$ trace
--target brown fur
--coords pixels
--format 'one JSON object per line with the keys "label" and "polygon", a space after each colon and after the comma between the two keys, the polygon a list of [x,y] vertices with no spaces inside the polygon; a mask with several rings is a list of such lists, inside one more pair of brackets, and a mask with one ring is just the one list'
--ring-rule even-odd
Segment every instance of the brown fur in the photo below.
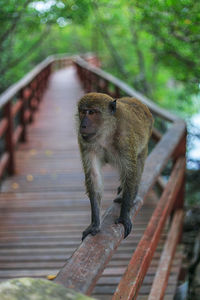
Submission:
{"label": "brown fur", "polygon": [[82,120],[78,117],[78,138],[85,176],[86,189],[91,202],[92,214],[92,221],[90,225],[83,234],[83,238],[90,233],[94,235],[99,231],[100,223],[99,213],[100,211],[100,204],[102,196],[102,189],[101,168],[106,162],[116,167],[119,171],[121,182],[121,194],[117,199],[117,201],[121,200],[122,204],[120,218],[115,222],[124,224],[126,237],[131,229],[131,222],[129,218],[130,209],[133,204],[138,188],[148,150],[148,143],[151,135],[153,123],[153,119],[148,107],[135,98],[124,97],[116,100],[116,111],[114,112],[110,109],[110,105],[113,101],[112,97],[105,94],[97,93],[88,93],[78,102],[78,108],[79,112],[83,110],[98,109],[99,113],[90,116],[89,112],[87,117],[91,125],[84,130],[90,130],[90,126],[95,133],[89,140],[84,140],[80,128]]}

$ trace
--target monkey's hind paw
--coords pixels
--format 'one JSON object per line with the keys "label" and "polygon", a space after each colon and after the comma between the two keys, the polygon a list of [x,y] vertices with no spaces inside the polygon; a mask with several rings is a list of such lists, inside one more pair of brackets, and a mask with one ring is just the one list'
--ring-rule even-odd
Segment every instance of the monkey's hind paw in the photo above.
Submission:
{"label": "monkey's hind paw", "polygon": [[100,230],[100,227],[96,225],[92,224],[88,226],[84,232],[83,230],[82,237],[82,241],[85,239],[88,234],[91,234],[93,236],[97,234]]}
{"label": "monkey's hind paw", "polygon": [[120,218],[116,219],[115,224],[117,224],[122,223],[124,227],[124,239],[130,234],[132,227],[132,223],[130,219],[131,218],[127,218],[119,217]]}

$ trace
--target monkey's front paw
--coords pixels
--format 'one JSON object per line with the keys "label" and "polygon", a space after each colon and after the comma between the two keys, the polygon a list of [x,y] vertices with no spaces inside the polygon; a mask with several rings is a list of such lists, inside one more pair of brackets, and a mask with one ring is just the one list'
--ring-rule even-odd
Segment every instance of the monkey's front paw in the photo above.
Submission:
{"label": "monkey's front paw", "polygon": [[117,224],[122,223],[124,226],[124,238],[125,238],[130,234],[132,227],[132,223],[129,217],[123,218],[125,217],[118,217],[120,218],[116,219],[115,224]]}
{"label": "monkey's front paw", "polygon": [[87,230],[83,231],[82,236],[82,242],[88,234],[90,234],[94,236],[95,235],[100,231],[100,227],[98,225],[94,224],[90,224],[86,229]]}

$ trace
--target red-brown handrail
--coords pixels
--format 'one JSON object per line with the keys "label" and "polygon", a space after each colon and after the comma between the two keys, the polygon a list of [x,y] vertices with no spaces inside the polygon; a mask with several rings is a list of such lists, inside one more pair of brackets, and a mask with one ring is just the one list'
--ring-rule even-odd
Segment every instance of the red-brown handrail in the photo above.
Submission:
{"label": "red-brown handrail", "polygon": [[183,210],[177,210],[173,217],[172,225],[171,226],[161,257],[158,268],[156,272],[156,273],[148,300],[160,300],[164,298],[164,296],[165,290],[167,285],[170,272],[170,269],[175,252],[178,241],[179,242],[182,231],[182,226],[184,214],[183,215]]}
{"label": "red-brown handrail", "polygon": [[128,300],[135,299],[143,281],[145,275],[149,266],[156,248],[158,244],[161,233],[164,226],[167,218],[171,211],[177,195],[181,187],[185,170],[185,157],[180,157],[177,161],[164,191],[160,199],[145,231],[137,247],[118,287],[112,299],[115,300],[124,299]]}

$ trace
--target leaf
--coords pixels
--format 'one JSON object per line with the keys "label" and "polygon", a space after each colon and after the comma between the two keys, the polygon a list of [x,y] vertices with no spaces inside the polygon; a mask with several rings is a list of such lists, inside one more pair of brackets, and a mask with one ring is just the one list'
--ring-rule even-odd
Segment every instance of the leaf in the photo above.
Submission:
{"label": "leaf", "polygon": [[53,155],[53,151],[49,150],[46,150],[45,152],[46,156],[52,156]]}
{"label": "leaf", "polygon": [[12,188],[14,189],[18,189],[19,188],[19,184],[15,182],[13,183],[12,184]]}
{"label": "leaf", "polygon": [[48,275],[47,278],[48,280],[52,280],[56,278],[57,275]]}
{"label": "leaf", "polygon": [[32,182],[34,179],[33,175],[30,174],[26,176],[27,181]]}
{"label": "leaf", "polygon": [[37,150],[35,149],[33,149],[29,151],[29,153],[32,157],[33,156],[37,154]]}

